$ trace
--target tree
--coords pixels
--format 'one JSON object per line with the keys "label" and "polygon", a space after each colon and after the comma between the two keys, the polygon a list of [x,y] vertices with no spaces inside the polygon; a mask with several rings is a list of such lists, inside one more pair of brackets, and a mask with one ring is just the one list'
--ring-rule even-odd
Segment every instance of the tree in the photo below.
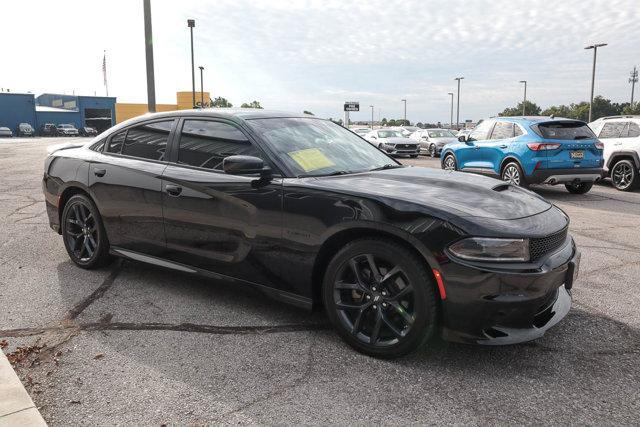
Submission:
{"label": "tree", "polygon": [[305,110],[304,109],[303,114],[313,115],[312,116],[314,115],[312,112]]}
{"label": "tree", "polygon": [[541,115],[546,116],[562,117],[569,118],[571,114],[571,110],[569,106],[564,105],[560,105],[558,106],[551,106],[541,112]]}
{"label": "tree", "polygon": [[383,126],[383,127],[388,125],[388,122],[386,118],[383,118],[381,121],[381,126]]}
{"label": "tree", "polygon": [[632,106],[628,104],[623,108],[622,113],[622,114],[629,115],[640,115],[640,102],[634,102],[634,105]]}
{"label": "tree", "polygon": [[[502,113],[499,113],[500,116],[522,116],[522,111],[523,103],[521,102],[514,107],[509,107],[504,109]],[[525,115],[540,115],[542,109],[538,105],[528,100],[525,103]]]}
{"label": "tree", "polygon": [[391,127],[396,126],[398,125],[395,119],[390,119],[387,121],[387,125]]}
{"label": "tree", "polygon": [[424,125],[422,124],[424,123],[418,122],[416,124],[417,127],[422,128],[423,128]]}
{"label": "tree", "polygon": [[233,104],[229,102],[226,98],[221,97],[217,97],[212,103],[212,107],[225,108],[229,108],[233,107]]}
{"label": "tree", "polygon": [[263,107],[261,106],[259,101],[255,101],[255,100],[250,103],[243,103],[241,106],[241,108],[248,108],[263,109]]}

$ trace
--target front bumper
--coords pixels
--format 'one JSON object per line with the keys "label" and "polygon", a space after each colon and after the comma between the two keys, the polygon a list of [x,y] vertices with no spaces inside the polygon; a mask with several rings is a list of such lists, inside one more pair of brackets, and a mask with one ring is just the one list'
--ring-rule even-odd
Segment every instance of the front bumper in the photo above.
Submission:
{"label": "front bumper", "polygon": [[388,146],[384,146],[384,150],[389,154],[394,155],[419,155],[420,153],[420,148],[418,147],[406,148],[401,148],[390,146],[386,145]]}
{"label": "front bumper", "polygon": [[580,254],[570,236],[560,249],[533,265],[529,264],[495,267],[485,267],[456,260],[441,264],[442,274],[446,291],[446,299],[442,301],[443,328],[442,333],[443,338],[450,341],[488,345],[513,344],[538,339],[550,328],[559,322],[569,311],[571,304],[570,290],[579,270]]}
{"label": "front bumper", "polygon": [[527,178],[527,182],[531,184],[538,184],[540,183],[553,185],[576,182],[595,182],[599,180],[603,177],[603,170],[600,168],[575,168],[571,169],[539,169],[535,171],[529,176]]}

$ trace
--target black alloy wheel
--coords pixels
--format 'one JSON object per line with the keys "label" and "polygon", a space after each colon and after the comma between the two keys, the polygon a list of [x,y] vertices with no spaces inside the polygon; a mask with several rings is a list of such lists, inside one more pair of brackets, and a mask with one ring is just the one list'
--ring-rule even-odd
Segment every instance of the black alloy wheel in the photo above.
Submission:
{"label": "black alloy wheel", "polygon": [[429,153],[430,157],[435,158],[437,155],[436,145],[434,144],[430,144],[429,149]]}
{"label": "black alloy wheel", "polygon": [[591,182],[581,182],[579,183],[573,183],[565,184],[566,189],[572,194],[585,194],[590,191],[591,187],[592,189],[593,183]]}
{"label": "black alloy wheel", "polygon": [[375,357],[392,358],[401,356],[417,349],[426,343],[433,333],[436,320],[436,299],[432,279],[425,262],[403,246],[396,243],[378,239],[361,239],[348,244],[338,252],[329,265],[323,285],[323,297],[328,316],[342,338],[357,351]]}
{"label": "black alloy wheel", "polygon": [[107,238],[100,215],[94,203],[85,195],[78,194],[71,197],[65,205],[62,216],[62,231],[64,243],[69,256],[76,265],[88,269],[96,268],[105,264],[109,259]]}
{"label": "black alloy wheel", "polygon": [[623,191],[630,191],[637,187],[639,179],[638,176],[638,171],[630,160],[621,160],[615,163],[610,173],[613,186],[618,190]]}

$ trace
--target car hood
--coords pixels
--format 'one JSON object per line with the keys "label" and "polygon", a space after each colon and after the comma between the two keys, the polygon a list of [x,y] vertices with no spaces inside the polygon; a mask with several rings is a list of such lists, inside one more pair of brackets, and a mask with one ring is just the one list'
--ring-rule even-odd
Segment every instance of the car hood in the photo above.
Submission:
{"label": "car hood", "polygon": [[416,141],[413,140],[408,138],[400,137],[391,137],[387,138],[382,138],[378,140],[381,142],[387,144],[416,144]]}
{"label": "car hood", "polygon": [[393,206],[395,200],[423,206],[430,212],[438,211],[444,219],[451,216],[466,217],[489,218],[496,220],[508,220],[524,218],[549,210],[552,206],[549,202],[534,193],[492,178],[473,174],[418,167],[401,168],[339,176],[311,178],[306,184],[327,190],[387,199],[386,203]]}

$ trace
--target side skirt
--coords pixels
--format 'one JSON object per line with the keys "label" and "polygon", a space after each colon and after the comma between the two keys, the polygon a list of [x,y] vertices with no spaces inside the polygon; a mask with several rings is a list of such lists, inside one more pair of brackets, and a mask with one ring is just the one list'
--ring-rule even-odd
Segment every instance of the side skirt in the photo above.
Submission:
{"label": "side skirt", "polygon": [[292,293],[276,289],[266,286],[225,275],[175,262],[137,252],[117,247],[112,246],[109,252],[113,255],[136,261],[147,263],[160,267],[210,278],[240,284],[246,286],[250,286],[271,298],[307,310],[312,310],[313,304],[312,299]]}

